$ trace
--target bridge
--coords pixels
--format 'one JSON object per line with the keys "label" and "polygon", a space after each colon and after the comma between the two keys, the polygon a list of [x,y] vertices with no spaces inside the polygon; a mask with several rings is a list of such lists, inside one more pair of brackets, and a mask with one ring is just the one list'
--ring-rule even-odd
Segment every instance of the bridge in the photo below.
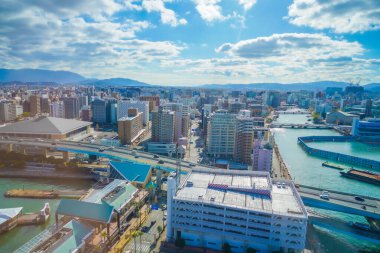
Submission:
{"label": "bridge", "polygon": [[[170,172],[176,170],[178,161],[178,159],[161,156],[155,159],[154,154],[137,150],[130,150],[124,147],[105,148],[102,152],[103,145],[80,142],[66,141],[59,141],[43,139],[27,139],[13,138],[11,139],[0,139],[0,147],[9,151],[14,151],[26,153],[30,150],[34,151],[38,150],[43,153],[47,154],[48,151],[58,151],[63,153],[64,160],[69,158],[69,153],[83,154],[95,157],[103,157],[115,160],[130,162],[134,162],[142,164],[148,164],[155,167],[155,168]],[[184,173],[194,167],[192,163],[185,161],[181,161],[181,169]],[[209,166],[198,164],[194,164],[198,168],[210,168]],[[164,162],[159,165],[158,161]]]}
{"label": "bridge", "polygon": [[[321,189],[314,187],[299,185],[297,189],[303,201],[306,206],[324,209],[328,210],[357,215],[365,217],[370,224],[372,229],[380,232],[380,199],[378,198],[363,196],[335,191],[329,189],[329,198],[328,200],[320,198],[320,195],[324,189]],[[354,198],[357,196],[363,197],[364,201],[359,201]]]}
{"label": "bridge", "polygon": [[296,111],[292,110],[288,111],[277,111],[274,113],[279,114],[311,114],[310,112],[301,110]]}
{"label": "bridge", "polygon": [[284,123],[278,123],[274,122],[276,123],[272,123],[268,126],[270,126],[270,128],[288,128],[305,129],[333,129],[333,126],[331,125],[324,125],[306,124],[302,124]]}

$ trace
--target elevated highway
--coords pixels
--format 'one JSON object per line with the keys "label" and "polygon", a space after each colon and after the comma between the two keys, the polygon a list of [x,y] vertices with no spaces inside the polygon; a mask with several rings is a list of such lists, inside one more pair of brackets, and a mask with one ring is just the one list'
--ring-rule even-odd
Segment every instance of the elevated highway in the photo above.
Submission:
{"label": "elevated highway", "polygon": [[[357,195],[329,190],[329,198],[328,200],[320,198],[320,195],[324,189],[321,189],[309,186],[299,185],[297,189],[302,199],[304,204],[307,206],[329,210],[350,214],[359,215],[365,217],[377,231],[380,227],[380,199],[378,198],[369,197]],[[363,197],[364,201],[359,201],[354,198],[357,196]]]}

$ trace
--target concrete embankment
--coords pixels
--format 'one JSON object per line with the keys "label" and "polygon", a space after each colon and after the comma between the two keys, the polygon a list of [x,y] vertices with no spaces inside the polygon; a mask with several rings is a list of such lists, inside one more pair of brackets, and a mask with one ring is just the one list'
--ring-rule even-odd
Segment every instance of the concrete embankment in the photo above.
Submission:
{"label": "concrete embankment", "polygon": [[94,175],[82,173],[70,172],[47,172],[20,170],[15,170],[1,169],[0,172],[0,178],[27,178],[48,179],[60,179],[60,180],[64,179],[73,180],[94,180],[96,179]]}
{"label": "concrete embankment", "polygon": [[12,189],[12,190],[5,191],[4,196],[10,198],[24,198],[45,199],[66,198],[79,198],[87,193],[86,191],[72,191],[50,190],[45,190],[23,189]]}
{"label": "concrete embankment", "polygon": [[272,171],[272,177],[274,178],[278,178],[290,180],[292,179],[287,167],[284,161],[283,160],[277,144],[274,144],[273,151]]}

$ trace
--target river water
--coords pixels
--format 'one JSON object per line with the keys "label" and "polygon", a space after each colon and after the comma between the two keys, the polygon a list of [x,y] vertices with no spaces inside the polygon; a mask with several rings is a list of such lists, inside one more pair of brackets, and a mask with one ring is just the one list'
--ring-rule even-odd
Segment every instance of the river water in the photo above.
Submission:
{"label": "river water", "polygon": [[[378,186],[341,177],[338,170],[326,168],[321,165],[325,160],[310,156],[303,151],[301,147],[297,144],[297,138],[303,136],[340,135],[336,131],[332,130],[306,129],[288,129],[280,128],[278,129],[272,129],[274,133],[274,137],[284,161],[288,167],[289,171],[296,183],[328,189],[376,197],[380,197],[380,187]],[[372,252],[379,252],[380,246],[357,240],[353,238],[334,233],[318,228],[316,234],[321,243],[321,249],[327,252],[361,252],[361,250]],[[367,158],[376,160],[380,160],[380,147],[372,146],[361,143],[351,143],[347,142],[341,143],[330,143],[325,142],[321,143],[308,143],[310,146],[323,149]],[[276,122],[283,123],[306,123],[308,119],[306,115],[295,115],[289,114],[280,116]],[[328,211],[318,210],[318,211],[341,219],[347,221],[356,221],[365,222],[364,218],[352,215],[347,215]]]}
{"label": "river water", "polygon": [[53,189],[60,190],[77,190],[89,189],[90,185],[90,182],[82,181],[66,182],[62,182],[58,180],[48,180],[10,179],[0,178],[0,208],[4,208],[23,207],[23,213],[34,212],[38,211],[43,207],[44,203],[49,202],[51,209],[51,215],[49,220],[46,224],[37,226],[29,226],[17,227],[9,232],[0,235],[0,253],[10,253],[12,252],[26,242],[43,230],[49,225],[54,223],[54,213],[59,203],[58,199],[53,200],[49,199],[44,200],[38,199],[4,198],[4,192],[10,189],[20,188],[31,189],[41,189],[49,190]]}

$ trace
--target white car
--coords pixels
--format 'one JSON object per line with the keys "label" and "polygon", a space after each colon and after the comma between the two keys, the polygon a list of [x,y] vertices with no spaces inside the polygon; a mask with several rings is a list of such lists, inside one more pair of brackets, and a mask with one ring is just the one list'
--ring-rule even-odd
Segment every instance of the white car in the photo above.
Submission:
{"label": "white car", "polygon": [[327,194],[321,194],[320,197],[322,199],[329,200],[329,195]]}

